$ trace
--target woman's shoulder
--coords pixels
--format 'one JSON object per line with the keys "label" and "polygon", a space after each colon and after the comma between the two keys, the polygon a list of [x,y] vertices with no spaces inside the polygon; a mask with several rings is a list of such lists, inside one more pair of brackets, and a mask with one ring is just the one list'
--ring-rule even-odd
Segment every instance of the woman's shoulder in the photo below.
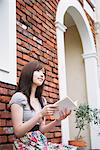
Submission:
{"label": "woman's shoulder", "polygon": [[16,92],[16,93],[12,95],[14,96],[12,96],[10,101],[9,104],[11,105],[15,103],[16,104],[22,105],[26,105],[27,103],[27,97],[21,92]]}

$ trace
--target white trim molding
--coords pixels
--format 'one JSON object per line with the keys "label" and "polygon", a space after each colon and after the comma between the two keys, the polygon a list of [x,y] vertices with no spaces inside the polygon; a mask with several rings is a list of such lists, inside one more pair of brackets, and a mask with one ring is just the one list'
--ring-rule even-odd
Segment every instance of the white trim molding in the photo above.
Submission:
{"label": "white trim molding", "polygon": [[[3,32],[3,36],[2,33],[0,36],[6,37],[6,40],[3,39],[3,41],[2,48],[0,52],[1,58],[0,75],[0,81],[14,85],[16,85],[16,77],[17,79],[16,72],[16,0],[7,0],[9,1],[4,0],[2,1],[0,1],[0,5],[2,6],[0,6],[5,12],[7,16],[8,14],[7,18],[4,19],[4,18],[1,13],[1,17],[3,17],[3,20],[6,20],[6,22],[4,21],[1,22],[3,31],[5,30],[5,26],[7,31],[8,32]],[[7,9],[4,8],[7,7]],[[7,47],[6,45],[7,43]]]}
{"label": "white trim molding", "polygon": [[56,29],[57,28],[58,28],[64,32],[67,30],[67,27],[59,22],[55,22]]}
{"label": "white trim molding", "polygon": [[94,11],[86,0],[84,0],[84,8],[86,11],[90,16],[94,21],[95,19],[95,12]]}
{"label": "white trim molding", "polygon": [[[60,99],[65,97],[66,95],[67,90],[65,89],[67,89],[66,84],[63,83],[66,83],[66,71],[65,67],[66,69],[65,64],[65,56],[64,41],[64,32],[66,31],[67,27],[61,23],[60,22],[56,22],[56,26],[57,40],[58,41],[57,44],[58,53],[57,51],[58,55],[58,62],[59,60],[58,64],[58,68],[59,80],[60,85],[59,86],[59,91]],[[69,139],[69,126],[68,119],[64,119],[61,123],[62,137],[62,142],[65,143],[68,141],[65,139]]]}
{"label": "white trim molding", "polygon": [[94,53],[86,53],[82,54],[83,58],[85,59],[92,58],[96,58],[97,60],[97,56],[96,52],[92,52]]}
{"label": "white trim molding", "polygon": [[[83,56],[85,64],[86,83],[87,95],[89,105],[93,106],[98,107],[99,104],[98,103],[100,98],[99,89],[98,69],[97,65],[97,61],[96,50],[93,35],[87,18],[84,10],[78,0],[60,0],[58,4],[56,16],[56,26],[57,42],[58,63],[58,67],[59,83],[59,91],[60,99],[61,99],[67,95],[66,69],[65,64],[65,59],[66,59],[65,55],[65,51],[64,34],[65,30],[64,28],[62,29],[65,25],[64,24],[64,19],[65,13],[66,13],[70,14],[74,21],[76,25],[79,32],[82,43],[83,49]],[[90,129],[91,137],[90,135],[91,144],[91,148],[95,149],[99,149],[100,147],[99,143],[100,141],[100,136],[97,136],[97,134],[95,131],[93,126],[91,125],[90,124]],[[69,127],[68,120],[66,119],[61,123],[62,135],[62,142],[65,144],[69,139]],[[58,27],[57,25],[58,23],[59,25]]]}
{"label": "white trim molding", "polygon": [[100,22],[98,21],[96,22],[95,23],[95,30],[96,34],[100,34]]}

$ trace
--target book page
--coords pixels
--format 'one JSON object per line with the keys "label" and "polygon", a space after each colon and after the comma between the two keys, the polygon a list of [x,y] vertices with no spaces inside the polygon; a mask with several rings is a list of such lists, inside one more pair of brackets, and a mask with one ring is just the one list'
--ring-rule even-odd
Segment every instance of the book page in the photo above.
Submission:
{"label": "book page", "polygon": [[60,112],[65,110],[66,108],[68,112],[71,110],[73,110],[78,107],[77,106],[75,103],[75,102],[72,101],[71,98],[68,97],[68,96],[66,97],[62,100],[60,100],[55,103],[58,107],[59,111],[56,111],[53,116],[54,116],[55,119],[58,119],[60,116]]}

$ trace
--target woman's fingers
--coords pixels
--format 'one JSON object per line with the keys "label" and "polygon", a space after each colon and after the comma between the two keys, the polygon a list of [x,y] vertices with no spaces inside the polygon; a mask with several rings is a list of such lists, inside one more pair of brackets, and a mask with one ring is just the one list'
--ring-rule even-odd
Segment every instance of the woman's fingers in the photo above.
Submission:
{"label": "woman's fingers", "polygon": [[67,116],[71,114],[71,110],[67,110],[66,107],[64,111],[65,117],[67,114]]}
{"label": "woman's fingers", "polygon": [[58,120],[63,120],[64,119],[71,114],[71,110],[69,111],[66,109],[63,110],[65,111],[61,111],[59,112],[60,116]]}
{"label": "woman's fingers", "polygon": [[58,111],[59,110],[57,105],[53,104],[49,104],[47,105],[42,109],[42,113],[44,116],[47,115],[53,115],[55,111]]}
{"label": "woman's fingers", "polygon": [[52,105],[48,105],[47,108],[48,113],[50,111],[54,112],[59,110],[58,107],[59,106]]}

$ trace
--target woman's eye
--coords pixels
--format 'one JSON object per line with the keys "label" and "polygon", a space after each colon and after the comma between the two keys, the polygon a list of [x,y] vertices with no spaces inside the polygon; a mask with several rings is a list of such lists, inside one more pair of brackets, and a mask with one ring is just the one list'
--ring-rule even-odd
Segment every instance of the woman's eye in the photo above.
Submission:
{"label": "woman's eye", "polygon": [[44,74],[45,74],[45,72],[41,70],[38,71],[41,72]]}

